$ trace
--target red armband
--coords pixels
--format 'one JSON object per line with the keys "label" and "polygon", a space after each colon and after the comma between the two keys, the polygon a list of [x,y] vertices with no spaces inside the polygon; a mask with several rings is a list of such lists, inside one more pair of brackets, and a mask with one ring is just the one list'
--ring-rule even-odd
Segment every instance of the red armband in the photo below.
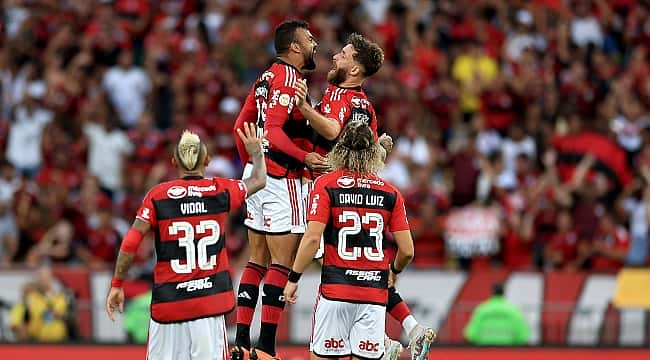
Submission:
{"label": "red armband", "polygon": [[114,277],[113,276],[111,283],[111,287],[116,288],[121,288],[123,285],[124,279],[118,279]]}
{"label": "red armband", "polygon": [[131,254],[136,252],[141,242],[142,242],[143,236],[140,232],[132,228],[130,228],[123,240],[121,244],[120,250],[126,253],[131,253]]}

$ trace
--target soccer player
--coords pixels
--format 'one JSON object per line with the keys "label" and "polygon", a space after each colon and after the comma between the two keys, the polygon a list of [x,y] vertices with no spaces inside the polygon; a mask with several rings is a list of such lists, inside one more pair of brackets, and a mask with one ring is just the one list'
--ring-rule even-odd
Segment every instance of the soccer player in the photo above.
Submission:
{"label": "soccer player", "polygon": [[[275,345],[277,326],[285,304],[282,293],[301,235],[304,231],[304,222],[300,215],[302,206],[300,177],[305,166],[315,170],[324,169],[324,158],[317,153],[303,150],[300,146],[311,134],[304,117],[296,108],[294,102],[294,86],[301,78],[301,71],[315,69],[314,55],[317,44],[306,23],[301,21],[285,21],[275,29],[274,40],[277,59],[259,78],[253,86],[236,121],[235,127],[244,122],[255,121],[259,131],[269,131],[264,146],[267,165],[267,184],[265,189],[247,199],[247,217],[244,224],[250,229],[248,233],[250,254],[249,261],[242,274],[237,295],[237,330],[235,344],[230,354],[234,360],[246,360],[251,354],[250,327],[258,299],[260,283],[264,278],[260,335],[254,356],[261,359],[271,359],[275,357]],[[237,143],[241,161],[248,161],[241,143]],[[246,165],[243,178],[248,177],[252,166]]]}
{"label": "soccer player", "polygon": [[[364,121],[352,121],[347,124],[339,141],[327,157],[334,171],[317,178],[310,199],[307,229],[299,248],[284,294],[287,303],[295,303],[297,283],[302,273],[317,252],[322,236],[325,244],[320,292],[314,312],[314,320],[310,346],[313,359],[350,356],[354,359],[380,359],[384,352],[385,308],[388,297],[388,288],[396,279],[396,275],[406,267],[414,255],[414,250],[402,196],[396,188],[376,175],[377,171],[383,166],[383,152],[370,127]],[[385,256],[382,248],[384,228],[393,233],[398,249],[393,262]]]}
{"label": "soccer player", "polygon": [[179,179],[156,185],[149,191],[137,213],[135,221],[122,242],[106,304],[106,310],[110,319],[114,320],[114,311],[124,312],[124,292],[122,284],[143,237],[153,231],[155,238],[156,261],[152,294],[151,316],[147,354],[147,359],[192,359],[227,359],[227,340],[224,315],[234,309],[235,301],[225,243],[227,213],[242,206],[245,197],[254,194],[266,185],[266,166],[262,149],[263,136],[259,136],[255,124],[244,124],[243,128],[237,132],[253,164],[251,176],[244,180],[235,180],[215,178],[203,178],[205,167],[209,162],[206,146],[195,133],[184,131],[176,147],[172,160],[179,173]]}
{"label": "soccer player", "polygon": [[[348,39],[346,45],[333,58],[333,68],[327,73],[328,86],[319,104],[313,109],[307,98],[308,87],[304,81],[296,82],[296,104],[303,115],[307,118],[314,133],[310,147],[322,155],[327,155],[336,143],[342,128],[350,121],[361,121],[369,125],[375,138],[377,138],[377,120],[375,111],[362,88],[364,80],[378,71],[383,62],[383,52],[379,46],[358,34],[352,34]],[[421,360],[426,358],[431,344],[435,338],[435,332],[430,328],[419,324],[404,301],[394,287],[389,288],[388,312],[400,322],[409,338],[409,347],[412,360]],[[402,350],[401,343],[386,338],[386,359],[397,360]],[[385,134],[378,139],[388,154],[392,148],[392,139]],[[305,181],[302,186],[303,203],[307,202],[312,185],[312,181]],[[305,175],[311,177],[318,175],[309,170]],[[322,247],[317,254],[317,258],[322,257]],[[305,205],[303,211],[305,215],[307,206]]]}

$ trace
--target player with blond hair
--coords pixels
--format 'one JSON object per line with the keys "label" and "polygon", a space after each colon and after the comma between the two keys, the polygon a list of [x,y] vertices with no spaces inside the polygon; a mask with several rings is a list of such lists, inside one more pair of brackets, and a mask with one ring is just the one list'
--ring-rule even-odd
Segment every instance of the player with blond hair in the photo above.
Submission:
{"label": "player with blond hair", "polygon": [[[339,139],[342,130],[349,121],[360,121],[367,124],[381,144],[382,160],[392,150],[392,139],[387,134],[377,137],[377,117],[373,106],[362,88],[365,79],[375,74],[381,67],[384,58],[383,49],[360,34],[351,34],[343,48],[333,56],[333,65],[327,75],[329,84],[320,102],[313,108],[307,100],[308,87],[305,81],[296,82],[296,101],[298,108],[308,120],[314,134],[305,150],[315,151],[324,156],[330,152]],[[409,348],[412,360],[422,360],[427,357],[430,346],[436,335],[432,328],[419,324],[393,285],[389,290],[388,312],[401,324],[409,339]],[[386,337],[385,342],[386,351],[384,360],[396,360],[404,349],[399,342]],[[303,181],[302,192],[305,213],[310,192],[313,185],[312,179],[319,175],[310,170],[304,173],[308,181]],[[315,257],[322,257],[322,245]]]}
{"label": "player with blond hair", "polygon": [[[383,166],[384,152],[367,123],[362,121],[349,121],[345,127],[338,142],[326,158],[334,170],[316,179],[310,198],[307,229],[301,243],[284,292],[287,303],[295,303],[297,284],[303,271],[314,258],[322,238],[325,243],[322,272],[322,280],[314,313],[310,350],[313,359],[350,356],[354,359],[380,359],[384,354],[385,317],[389,286],[395,282],[397,275],[408,265],[414,254],[413,243],[407,219],[402,195],[395,187],[376,175]],[[383,252],[383,229],[388,229],[393,235],[398,248],[395,260],[388,259]]]}
{"label": "player with blond hair", "polygon": [[209,161],[206,146],[196,134],[185,130],[174,151],[172,162],[179,174],[179,179],[159,184],[153,187],[145,197],[132,226],[122,241],[106,305],[107,314],[112,321],[115,311],[123,312],[124,302],[123,282],[143,237],[150,233],[154,234],[156,256],[147,355],[147,359],[191,360],[226,359],[228,350],[224,315],[234,309],[235,301],[227,253],[225,249],[227,214],[241,206],[245,198],[262,189],[266,183],[266,166],[262,146],[263,136],[258,136],[256,126],[246,122],[237,132],[252,162],[251,176],[244,180],[236,180],[217,178],[204,178],[205,168]]}

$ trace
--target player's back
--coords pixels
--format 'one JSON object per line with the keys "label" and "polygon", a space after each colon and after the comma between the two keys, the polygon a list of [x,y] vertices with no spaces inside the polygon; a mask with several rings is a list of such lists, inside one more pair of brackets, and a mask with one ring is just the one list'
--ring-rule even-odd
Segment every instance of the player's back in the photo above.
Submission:
{"label": "player's back", "polygon": [[316,203],[326,197],[325,202],[329,204],[329,216],[323,236],[325,245],[325,252],[323,263],[321,292],[324,297],[333,300],[370,303],[384,305],[387,300],[387,285],[390,259],[383,253],[384,230],[396,231],[408,229],[403,206],[402,196],[396,188],[382,179],[373,175],[361,176],[357,173],[340,170],[319,177],[316,181],[310,209],[310,220],[319,220],[314,218],[319,210]]}
{"label": "player's back", "polygon": [[141,220],[150,223],[154,230],[157,261],[154,270],[154,282],[152,298],[152,318],[156,321],[162,323],[182,321],[227,313],[234,307],[234,298],[227,254],[225,250],[225,229],[228,211],[241,205],[247,193],[244,182],[219,178],[205,179],[198,177],[188,177],[163,183],[151,189],[145,198],[137,216]]}

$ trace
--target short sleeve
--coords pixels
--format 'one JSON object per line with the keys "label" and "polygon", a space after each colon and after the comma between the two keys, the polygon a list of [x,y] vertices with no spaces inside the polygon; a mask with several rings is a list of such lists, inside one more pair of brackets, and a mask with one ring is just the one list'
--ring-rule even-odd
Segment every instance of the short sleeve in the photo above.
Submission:
{"label": "short sleeve", "polygon": [[230,179],[225,180],[221,179],[223,186],[229,191],[230,195],[230,209],[232,210],[240,208],[245,200],[247,196],[247,189],[246,185],[242,180]]}
{"label": "short sleeve", "polygon": [[335,90],[324,95],[322,99],[320,110],[323,116],[329,118],[334,119],[339,122],[342,130],[347,120],[351,114],[351,110],[347,103],[341,98],[340,93],[337,98],[337,91]]}
{"label": "short sleeve", "polygon": [[314,188],[310,196],[309,207],[308,212],[307,221],[315,221],[327,224],[329,222],[330,214],[330,199],[324,182],[317,180],[314,184]]}
{"label": "short sleeve", "polygon": [[153,226],[156,224],[156,219],[155,210],[152,199],[151,190],[143,200],[141,207],[137,210],[136,218],[148,223]]}
{"label": "short sleeve", "polygon": [[296,81],[295,71],[291,69],[286,72],[288,79],[285,79],[281,76],[275,78],[269,90],[270,94],[267,102],[266,117],[267,123],[274,124],[281,126],[287,121],[289,113],[293,112],[295,91],[293,87]]}
{"label": "short sleeve", "polygon": [[389,228],[391,232],[403,231],[404,230],[409,230],[410,228],[407,217],[406,212],[404,200],[400,192],[396,190],[396,200],[395,205],[391,214]]}

